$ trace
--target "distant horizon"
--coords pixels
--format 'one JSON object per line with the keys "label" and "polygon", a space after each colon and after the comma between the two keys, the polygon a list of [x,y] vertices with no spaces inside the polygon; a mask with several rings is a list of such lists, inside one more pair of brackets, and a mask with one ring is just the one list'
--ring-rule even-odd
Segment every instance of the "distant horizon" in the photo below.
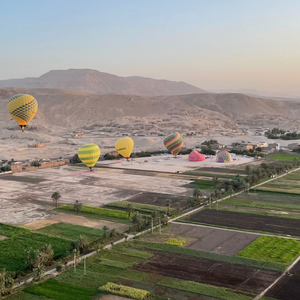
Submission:
{"label": "distant horizon", "polygon": [[199,0],[189,0],[186,4],[179,0],[170,1],[166,0],[154,1],[117,0],[112,3],[103,0],[73,1],[59,1],[18,0],[4,2],[1,7],[2,15],[0,21],[1,59],[0,80],[38,77],[50,70],[63,69],[94,69],[102,72],[125,77],[136,76],[174,81],[182,81],[206,90],[247,89],[300,97],[300,87],[299,83],[300,63],[299,48],[300,22],[298,14],[300,10],[300,1],[289,0],[283,1],[267,0],[263,1],[255,0],[248,2],[233,0],[222,1]]}
{"label": "distant horizon", "polygon": [[[288,94],[284,92],[275,92],[265,91],[254,89],[241,88],[211,89],[205,89],[204,87],[193,85],[194,86],[198,88],[202,89],[208,92],[217,93],[238,93],[251,94],[252,91],[254,95],[268,97],[280,97],[285,98],[283,97],[292,98],[299,98],[300,96],[300,95],[294,95]],[[158,80],[164,80],[178,82],[184,82],[192,85],[191,83],[181,80],[177,81],[175,80],[171,80],[167,78],[156,78],[143,76],[139,75],[119,76],[118,74],[114,74],[107,72],[103,72],[99,70],[95,69],[87,68],[70,68],[66,69],[60,69],[50,70],[38,76],[28,76],[21,78],[12,78],[0,79],[0,81],[5,80],[20,80],[28,78],[38,78],[45,74],[50,72],[51,71],[57,71],[78,70],[87,70],[98,71],[98,72],[125,78],[128,77],[140,77]]]}

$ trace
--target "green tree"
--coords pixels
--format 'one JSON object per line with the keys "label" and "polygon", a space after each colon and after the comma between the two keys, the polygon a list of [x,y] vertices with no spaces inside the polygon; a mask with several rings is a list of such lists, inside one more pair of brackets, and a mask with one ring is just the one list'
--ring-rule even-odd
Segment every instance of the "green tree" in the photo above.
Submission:
{"label": "green tree", "polygon": [[74,207],[74,211],[75,209],[78,215],[81,210],[82,208],[82,203],[81,203],[77,200],[76,200],[73,206]]}
{"label": "green tree", "polygon": [[82,253],[86,251],[87,250],[88,250],[89,245],[88,240],[83,236],[81,234],[77,240],[73,242],[73,249],[80,253]]}
{"label": "green tree", "polygon": [[172,200],[171,199],[167,199],[166,201],[167,211],[168,209],[168,214],[170,214],[170,210],[172,202]]}
{"label": "green tree", "polygon": [[246,174],[249,175],[251,171],[251,168],[248,164],[245,168]]}
{"label": "green tree", "polygon": [[195,190],[194,188],[193,195],[195,198],[201,198],[202,197],[202,193],[200,189],[196,188]]}
{"label": "green tree", "polygon": [[9,272],[6,271],[6,269],[3,269],[0,274],[0,295],[1,297],[10,293],[12,289],[14,284],[14,280]]}
{"label": "green tree", "polygon": [[109,230],[110,229],[106,226],[103,226],[102,229],[104,231],[104,235],[103,235],[105,239],[107,237],[107,233]]}
{"label": "green tree", "polygon": [[144,220],[141,214],[137,212],[137,214],[136,212],[132,218],[133,226],[136,231],[142,228],[144,224]]}
{"label": "green tree", "polygon": [[38,263],[34,266],[33,270],[34,274],[33,281],[39,281],[44,277],[45,271],[45,267],[42,263]]}
{"label": "green tree", "polygon": [[116,229],[112,229],[110,233],[110,237],[116,237],[117,235],[117,230]]}
{"label": "green tree", "polygon": [[52,199],[54,203],[56,208],[57,208],[59,200],[61,197],[60,193],[58,192],[54,192],[51,197],[51,199]]}
{"label": "green tree", "polygon": [[126,208],[126,212],[128,213],[128,219],[130,219],[132,213],[134,213],[134,209],[132,204],[130,203],[129,203]]}
{"label": "green tree", "polygon": [[212,181],[213,179],[213,184],[215,190],[216,188],[216,187],[219,182],[218,178],[217,177],[213,177]]}

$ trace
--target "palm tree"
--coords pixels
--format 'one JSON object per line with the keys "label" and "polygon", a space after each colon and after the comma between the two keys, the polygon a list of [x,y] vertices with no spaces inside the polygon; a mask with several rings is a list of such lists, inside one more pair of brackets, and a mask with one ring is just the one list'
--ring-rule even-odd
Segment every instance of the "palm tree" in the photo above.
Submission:
{"label": "palm tree", "polygon": [[216,187],[219,181],[218,182],[218,177],[213,177],[213,185],[215,190],[216,188]]}
{"label": "palm tree", "polygon": [[116,237],[117,235],[117,230],[116,229],[112,229],[110,233],[110,237]]}
{"label": "palm tree", "polygon": [[202,193],[200,189],[196,188],[193,192],[193,197],[197,198],[201,198],[202,197]]}
{"label": "palm tree", "polygon": [[10,273],[5,270],[7,269],[3,269],[1,273],[0,274],[0,298],[2,298],[2,295],[5,295],[11,292],[12,289],[14,284],[14,279],[12,278]]}
{"label": "palm tree", "polygon": [[134,211],[133,205],[130,203],[129,203],[126,208],[126,212],[128,213],[128,219],[130,219],[131,215]]}
{"label": "palm tree", "polygon": [[104,236],[105,239],[107,236],[107,231],[110,229],[106,226],[103,226],[102,229],[104,232],[103,236]]}
{"label": "palm tree", "polygon": [[78,215],[81,210],[82,208],[82,203],[81,203],[77,200],[76,200],[73,206],[74,207],[74,211],[75,209]]}
{"label": "palm tree", "polygon": [[168,214],[170,214],[170,209],[172,202],[172,200],[171,199],[167,199],[166,201],[166,205],[168,210]]}
{"label": "palm tree", "polygon": [[78,251],[80,253],[85,252],[83,251],[87,250],[89,244],[85,236],[80,235],[78,239],[73,243],[73,246],[74,250]]}
{"label": "palm tree", "polygon": [[57,209],[57,206],[58,202],[61,197],[60,193],[58,192],[54,192],[51,197],[51,198],[55,204],[55,205]]}
{"label": "palm tree", "polygon": [[37,263],[33,270],[34,272],[34,276],[33,281],[37,281],[41,280],[44,276],[45,270],[45,266],[41,263]]}

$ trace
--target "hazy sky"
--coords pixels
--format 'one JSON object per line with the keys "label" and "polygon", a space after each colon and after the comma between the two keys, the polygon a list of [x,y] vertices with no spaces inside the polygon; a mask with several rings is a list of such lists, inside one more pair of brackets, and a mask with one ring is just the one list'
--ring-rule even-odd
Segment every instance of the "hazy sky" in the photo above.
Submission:
{"label": "hazy sky", "polygon": [[122,76],[138,75],[148,77],[184,81],[205,89],[221,89],[246,88],[300,95],[300,0],[149,0],[13,0],[2,0],[0,19],[0,79],[17,78],[39,76],[52,69],[89,68]]}

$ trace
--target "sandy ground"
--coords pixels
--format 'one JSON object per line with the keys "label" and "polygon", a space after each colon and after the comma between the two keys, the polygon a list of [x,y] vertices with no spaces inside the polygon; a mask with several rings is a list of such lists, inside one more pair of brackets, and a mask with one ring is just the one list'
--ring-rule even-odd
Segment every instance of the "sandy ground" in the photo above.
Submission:
{"label": "sandy ground", "polygon": [[195,241],[191,243],[188,243],[187,247],[191,249],[212,252],[220,254],[231,255],[235,255],[238,253],[249,244],[256,239],[260,235],[255,235],[246,233],[242,233],[218,229],[216,228],[205,228],[190,224],[173,224],[167,227],[162,231],[165,233],[171,233],[189,239],[193,238]]}
{"label": "sandy ground", "polygon": [[166,194],[184,195],[189,191],[186,186],[189,181],[179,179],[137,175],[125,174],[123,170],[102,168],[94,172],[85,171],[85,168],[72,166],[65,166],[58,168],[44,169],[28,172],[17,173],[10,175],[0,176],[0,206],[1,210],[0,221],[5,223],[18,225],[30,223],[36,220],[45,219],[49,219],[52,214],[49,208],[53,207],[51,196],[57,190],[61,195],[60,204],[73,204],[77,199],[85,205],[95,206],[98,207],[117,200],[125,200],[142,192],[154,192]]}
{"label": "sandy ground", "polygon": [[[98,134],[100,132],[91,132],[77,138],[72,138],[67,143],[64,138],[65,134],[66,133],[58,131],[47,135],[40,133],[32,133],[28,132],[23,134],[18,131],[9,131],[1,133],[1,128],[0,130],[1,145],[0,148],[0,159],[10,159],[14,158],[15,161],[21,160],[38,158],[39,159],[65,157],[70,157],[77,153],[80,146],[91,142],[99,145],[102,154],[115,150],[114,145],[119,136],[114,136],[112,133],[111,136]],[[224,136],[220,134],[213,134],[209,135],[202,135],[190,137],[184,137],[183,147],[194,148],[206,140],[214,139],[225,145],[230,145],[235,142],[245,142],[258,143],[266,141],[269,143],[278,142],[281,146],[285,146],[293,142],[300,142],[300,140],[295,141],[271,140],[263,136],[254,136],[250,135],[246,136]],[[145,136],[145,137],[131,136],[135,144],[134,151],[161,150],[165,149],[163,142],[163,136]],[[28,145],[37,142],[46,142],[46,148],[29,148]]]}
{"label": "sandy ground", "polygon": [[99,166],[107,166],[115,168],[121,168],[143,170],[155,171],[166,172],[177,172],[175,171],[183,172],[195,169],[195,168],[208,167],[229,168],[227,167],[248,163],[254,160],[251,158],[247,158],[240,156],[236,156],[234,161],[231,163],[225,163],[221,164],[216,162],[216,157],[214,156],[208,158],[204,161],[200,162],[190,162],[188,159],[188,155],[181,155],[174,157],[171,155],[163,155],[161,156],[156,156],[143,158],[139,158],[131,159],[127,161],[126,159],[105,161],[100,161],[96,164]]}
{"label": "sandy ground", "polygon": [[106,226],[110,228],[113,228],[120,232],[124,232],[124,231],[128,230],[129,226],[125,224],[112,222],[104,220],[93,220],[80,216],[62,213],[58,213],[50,216],[49,219],[43,219],[34,221],[24,225],[24,227],[29,228],[27,229],[35,230],[60,222],[89,227],[93,228],[102,229],[103,226]]}

